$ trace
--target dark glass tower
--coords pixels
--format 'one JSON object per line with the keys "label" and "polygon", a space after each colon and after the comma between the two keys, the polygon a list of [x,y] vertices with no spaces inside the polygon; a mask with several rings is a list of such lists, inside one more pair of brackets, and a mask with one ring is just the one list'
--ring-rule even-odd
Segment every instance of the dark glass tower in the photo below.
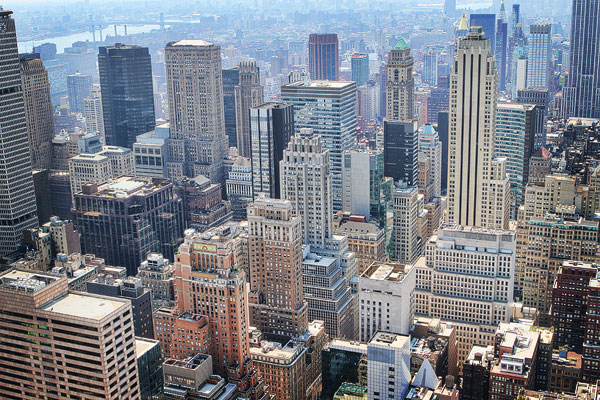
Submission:
{"label": "dark glass tower", "polygon": [[418,135],[416,121],[401,122],[401,121],[386,121],[384,123],[384,176],[393,178],[395,182],[400,181],[412,186],[417,184],[418,166]]}
{"label": "dark glass tower", "polygon": [[565,102],[564,116],[573,117],[600,118],[600,8],[597,0],[573,0],[572,7],[572,17],[570,42],[569,73],[563,94]]}
{"label": "dark glass tower", "polygon": [[506,77],[507,73],[506,68],[507,64],[508,26],[507,22],[502,19],[497,19],[496,42],[495,53],[498,71],[499,79],[499,91],[504,91],[506,88]]}
{"label": "dark glass tower", "polygon": [[130,45],[116,44],[115,46],[99,48],[98,62],[102,97],[106,144],[131,148],[136,139],[137,135],[151,131],[155,126],[155,120],[151,60],[148,48]]}
{"label": "dark glass tower", "polygon": [[491,48],[494,49],[496,48],[496,14],[470,14],[470,27],[476,26],[480,26],[482,28],[485,39],[491,39]]}
{"label": "dark glass tower", "polygon": [[283,152],[287,147],[291,137],[294,133],[294,109],[292,103],[270,102],[250,109],[251,148],[253,191],[255,199],[260,193],[264,193],[271,198],[280,198],[280,163],[283,158]]}
{"label": "dark glass tower", "polygon": [[311,80],[339,80],[339,50],[337,34],[310,34],[309,39],[309,72]]}
{"label": "dark glass tower", "polygon": [[235,86],[239,85],[239,65],[232,68],[222,70],[223,91],[224,107],[225,129],[228,139],[228,147],[236,147],[237,143],[236,128],[237,130],[236,119]]}

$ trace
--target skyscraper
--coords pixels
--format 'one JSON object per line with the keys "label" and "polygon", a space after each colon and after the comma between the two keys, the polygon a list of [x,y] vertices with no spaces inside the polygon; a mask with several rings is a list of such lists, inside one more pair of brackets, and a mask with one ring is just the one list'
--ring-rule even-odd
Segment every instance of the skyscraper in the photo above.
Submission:
{"label": "skyscraper", "polygon": [[451,18],[453,18],[456,13],[456,0],[445,0],[444,3],[444,11],[447,16]]}
{"label": "skyscraper", "polygon": [[250,109],[263,103],[264,99],[263,88],[260,83],[260,74],[256,62],[242,62],[239,67],[239,83],[234,90],[235,96],[236,118],[236,142],[239,155],[249,158],[251,157],[251,140],[250,117]]}
{"label": "skyscraper", "polygon": [[551,62],[552,58],[551,24],[531,24],[528,45],[528,59],[526,85],[526,89],[550,89],[550,84],[553,77],[552,71],[553,71]]}
{"label": "skyscraper", "polygon": [[495,51],[496,37],[496,14],[470,14],[470,19],[469,26],[474,27],[478,26],[482,28],[483,37],[486,39],[490,39],[491,43],[492,55]]}
{"label": "skyscraper", "polygon": [[0,32],[0,90],[0,141],[3,155],[0,161],[0,192],[5,194],[0,201],[0,249],[0,254],[4,255],[15,250],[20,242],[24,229],[35,228],[38,224],[36,201],[32,173],[31,158],[29,153],[27,119],[23,94],[21,72],[18,53],[15,23],[11,16],[12,11],[0,10],[0,24],[3,28]]}
{"label": "skyscraper", "polygon": [[496,58],[496,62],[498,66],[499,84],[499,90],[504,91],[506,87],[506,76],[507,72],[506,68],[507,64],[508,34],[508,23],[505,12],[504,4],[504,0],[502,0],[501,5],[500,14],[496,26],[496,40],[494,49]]}
{"label": "skyscraper", "polygon": [[228,143],[229,147],[237,147],[237,133],[236,126],[237,122],[236,118],[235,87],[239,85],[239,65],[232,68],[222,70],[223,94],[224,106],[225,131],[228,138]]}
{"label": "skyscraper", "polygon": [[4,399],[33,399],[53,397],[63,399],[79,395],[91,400],[140,399],[131,303],[127,300],[104,297],[83,293],[69,293],[67,276],[48,272],[13,269],[0,274],[0,311],[4,317],[0,330],[0,350],[3,355],[0,366],[3,371],[10,371],[10,377],[4,372],[0,389],[0,397]]}
{"label": "skyscraper", "polygon": [[508,210],[509,182],[506,173],[506,159],[494,159],[497,97],[497,75],[490,40],[484,38],[481,28],[475,27],[459,43],[451,77],[450,132],[448,183],[448,219],[461,225],[506,229],[508,225]]}
{"label": "skyscraper", "polygon": [[356,295],[350,290],[350,281],[357,273],[356,255],[348,250],[347,236],[333,235],[332,190],[332,177],[329,171],[330,165],[329,159],[330,152],[322,144],[322,139],[309,129],[304,129],[293,137],[284,153],[284,158],[281,163],[281,196],[291,201],[295,213],[302,218],[303,239],[305,246],[303,253],[303,277],[304,295],[308,305],[308,320],[323,320],[329,337],[356,338],[358,331]]}
{"label": "skyscraper", "polygon": [[407,121],[414,119],[414,92],[413,65],[413,59],[410,53],[410,49],[403,39],[399,39],[391,51],[389,52],[387,66],[386,101],[386,118],[390,121]]}
{"label": "skyscraper", "polygon": [[69,100],[69,107],[71,112],[80,113],[84,113],[84,99],[90,96],[92,85],[92,76],[76,72],[78,73],[67,75],[67,85]]}
{"label": "skyscraper", "polygon": [[520,22],[516,27],[511,42],[510,64],[511,74],[511,93],[513,98],[517,98],[518,91],[526,88],[527,81],[528,55],[529,51],[527,38],[524,33]]}
{"label": "skyscraper", "polygon": [[254,197],[258,197],[261,192],[272,198],[280,198],[280,162],[283,158],[283,152],[287,147],[289,141],[294,132],[294,112],[292,103],[270,102],[251,108],[250,113],[251,145],[252,179]]}
{"label": "skyscraper", "polygon": [[424,66],[422,78],[423,83],[426,83],[432,86],[437,85],[438,67],[438,59],[437,54],[435,49],[429,49],[427,53],[423,57],[424,62]]}
{"label": "skyscraper", "polygon": [[569,74],[563,92],[565,103],[565,110],[564,115],[570,117],[577,117],[600,118],[600,9],[596,0],[573,0],[572,7],[569,64]]}
{"label": "skyscraper", "polygon": [[191,312],[206,316],[209,320],[211,339],[209,343],[210,353],[214,360],[214,368],[217,373],[228,378],[228,382],[236,385],[242,397],[254,400],[265,400],[267,396],[262,378],[257,372],[250,357],[248,302],[248,296],[246,278],[236,251],[233,238],[216,228],[200,234],[194,231],[187,231],[184,243],[180,246],[174,262],[174,273],[177,307],[178,312]]}
{"label": "skyscraper", "polygon": [[25,112],[29,142],[29,150],[31,157],[31,164],[33,169],[50,169],[52,157],[51,151],[52,141],[55,133],[54,128],[53,109],[51,101],[50,88],[47,72],[39,58],[31,55],[21,55],[20,59],[21,75],[25,108]]}
{"label": "skyscraper", "polygon": [[[431,124],[426,124],[421,130],[418,135],[418,151],[424,153],[428,156],[430,165],[431,182],[433,182],[433,197],[440,197],[442,190],[442,145],[438,133]],[[426,197],[425,202],[430,201]]]}
{"label": "skyscraper", "polygon": [[405,188],[397,188],[393,194],[393,250],[392,259],[404,264],[413,264],[422,252],[422,240],[418,235],[417,223],[418,219],[418,215],[423,206],[423,199],[419,194],[416,186]]}
{"label": "skyscraper", "polygon": [[401,181],[408,186],[416,185],[418,171],[418,133],[416,121],[394,121],[384,120],[384,175],[393,178],[395,182]]}
{"label": "skyscraper", "polygon": [[98,61],[102,99],[106,144],[131,148],[136,140],[136,136],[153,130],[155,126],[154,101],[153,93],[151,60],[148,48],[130,45],[117,44],[113,46],[99,48]]}
{"label": "skyscraper", "polygon": [[330,172],[332,176],[333,198],[333,207],[334,211],[342,210],[342,159],[344,151],[354,147],[356,143],[356,82],[312,81],[299,81],[281,86],[281,92],[282,100],[293,104],[296,133],[299,133],[302,128],[311,128],[316,135],[320,136],[323,147],[329,149],[330,155]]}
{"label": "skyscraper", "polygon": [[360,86],[366,83],[369,79],[370,70],[369,69],[369,58],[368,54],[360,54],[358,53],[351,56],[351,66],[352,80],[356,82],[357,86]]}
{"label": "skyscraper", "polygon": [[225,131],[223,105],[223,91],[220,46],[201,40],[182,40],[168,43],[165,50],[167,83],[170,119],[170,138],[168,139],[170,155],[168,171],[170,177],[185,176],[194,177],[200,174],[205,176],[215,183],[223,183],[223,160],[225,156],[228,141]]}
{"label": "skyscraper", "polygon": [[247,208],[249,229],[248,236],[248,245],[250,272],[250,284],[252,295],[250,310],[252,326],[256,327],[265,333],[289,337],[295,337],[303,334],[308,327],[307,312],[307,305],[304,299],[302,281],[302,237],[301,218],[294,215],[294,209],[290,201],[286,200],[259,198]]}
{"label": "skyscraper", "polygon": [[84,114],[86,122],[86,134],[98,135],[104,138],[105,134],[104,129],[104,124],[102,106],[101,90],[99,86],[93,86],[88,97],[83,99],[84,109]]}
{"label": "skyscraper", "polygon": [[310,34],[308,46],[309,50],[309,69],[310,79],[315,80],[339,80],[339,69],[340,65],[339,54],[339,47],[337,34]]}

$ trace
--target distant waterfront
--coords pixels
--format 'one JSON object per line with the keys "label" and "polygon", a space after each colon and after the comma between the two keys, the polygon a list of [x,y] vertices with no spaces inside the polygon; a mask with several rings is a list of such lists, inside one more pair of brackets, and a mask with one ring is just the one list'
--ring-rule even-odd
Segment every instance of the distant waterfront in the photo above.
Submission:
{"label": "distant waterfront", "polygon": [[[57,47],[57,52],[60,53],[64,52],[64,48],[69,47],[75,42],[80,41],[93,41],[93,37],[92,33],[88,31],[67,35],[24,41],[19,41],[18,46],[20,52],[31,52],[34,45],[38,45],[44,43],[55,43]],[[151,24],[147,25],[127,25],[127,33],[130,34],[144,33],[149,32],[154,29],[159,29],[161,25],[155,24]],[[114,25],[110,25],[102,30],[103,38],[107,35],[114,35]],[[124,29],[122,25],[118,25],[118,35],[124,35]],[[96,38],[99,42],[99,32],[96,30]]]}

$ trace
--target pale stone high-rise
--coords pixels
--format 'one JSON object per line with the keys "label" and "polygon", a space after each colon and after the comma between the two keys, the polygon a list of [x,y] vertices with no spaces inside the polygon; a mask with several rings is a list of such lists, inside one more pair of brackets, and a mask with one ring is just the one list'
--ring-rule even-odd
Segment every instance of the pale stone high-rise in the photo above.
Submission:
{"label": "pale stone high-rise", "polygon": [[51,168],[51,143],[54,136],[54,120],[50,94],[50,84],[48,78],[48,74],[41,60],[30,54],[20,56],[21,75],[25,108],[25,112],[27,123],[32,169],[47,169]]}
{"label": "pale stone high-rise", "polygon": [[86,124],[86,133],[91,134],[96,134],[104,138],[105,134],[104,127],[103,112],[100,86],[93,86],[91,90],[91,95],[83,100],[84,106],[84,113]]}
{"label": "pale stone high-rise", "polygon": [[481,227],[507,229],[509,218],[509,195],[510,185],[506,170],[506,159],[494,159],[497,97],[497,76],[494,58],[489,39],[484,39],[481,28],[477,27],[471,29],[468,35],[459,41],[451,78],[449,165],[448,174],[448,220],[463,225]]}
{"label": "pale stone high-rise", "polygon": [[220,46],[201,40],[183,40],[168,43],[165,49],[167,88],[169,104],[170,124],[169,153],[168,173],[170,177],[186,176],[193,177],[202,174],[212,181],[221,183],[223,179],[223,160],[225,156],[228,140],[225,133],[222,78]]}
{"label": "pale stone high-rise", "polygon": [[413,59],[410,53],[410,49],[404,40],[400,38],[388,55],[387,70],[386,103],[386,119],[393,121],[407,121],[414,119],[414,98]]}
{"label": "pale stone high-rise", "polygon": [[423,208],[423,195],[419,194],[416,186],[407,188],[397,188],[393,193],[393,231],[392,236],[393,250],[392,259],[401,263],[411,264],[414,263],[421,253],[422,247],[422,240],[418,233],[418,214]]}

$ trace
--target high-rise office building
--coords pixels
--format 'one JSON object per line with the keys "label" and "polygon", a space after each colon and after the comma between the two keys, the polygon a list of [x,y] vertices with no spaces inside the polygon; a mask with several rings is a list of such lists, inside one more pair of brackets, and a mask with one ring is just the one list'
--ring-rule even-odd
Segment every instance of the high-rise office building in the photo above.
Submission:
{"label": "high-rise office building", "polygon": [[381,117],[381,101],[380,97],[381,93],[379,81],[370,80],[361,86],[357,87],[357,116],[360,117],[366,121],[378,121]]}
{"label": "high-rise office building", "polygon": [[173,184],[166,179],[140,177],[136,178],[122,177],[113,181],[99,185],[95,184],[84,185],[81,192],[74,195],[73,220],[81,235],[82,252],[94,254],[105,259],[108,264],[126,267],[128,275],[136,275],[140,263],[152,252],[160,252],[171,259],[180,243],[183,232],[183,217],[182,202],[173,192]]}
{"label": "high-rise office building", "polygon": [[600,118],[600,8],[595,0],[573,0],[572,5],[569,63],[569,74],[563,90],[563,94],[565,105],[564,115],[570,117]]}
{"label": "high-rise office building", "polygon": [[513,310],[513,287],[515,267],[516,235],[514,231],[466,227],[448,224],[441,227],[425,246],[425,257],[421,257],[415,265],[417,278],[415,300],[416,314],[449,320],[457,327],[458,351],[459,366],[466,359],[473,344],[490,345],[494,343],[495,332],[499,323],[509,322]]}
{"label": "high-rise office building", "polygon": [[294,209],[290,201],[286,200],[259,198],[247,208],[249,229],[248,236],[248,252],[250,268],[250,287],[252,291],[250,302],[250,314],[251,324],[259,329],[264,333],[288,337],[296,337],[301,335],[307,330],[307,305],[304,299],[302,281],[302,240],[301,217],[293,215]]}
{"label": "high-rise office building", "polygon": [[[432,197],[440,197],[442,189],[442,145],[437,130],[430,124],[425,124],[418,135],[418,151],[426,154],[429,159],[430,169],[430,180],[433,184]],[[425,202],[430,201],[426,197]]]}
{"label": "high-rise office building", "polygon": [[148,48],[131,45],[116,44],[115,46],[105,47],[100,47],[98,57],[98,69],[99,69],[106,144],[131,148],[136,139],[137,135],[152,131],[155,126],[155,120],[151,60]]}
{"label": "high-rise office building", "polygon": [[126,398],[139,400],[140,396],[131,303],[127,300],[97,296],[85,293],[69,293],[68,278],[61,274],[12,269],[0,274],[0,312],[3,316],[3,322],[0,328],[0,350],[3,355],[0,365],[3,372],[0,387],[0,398],[7,399],[72,398],[76,396],[93,400],[107,399],[114,400]]}
{"label": "high-rise office building", "polygon": [[437,85],[438,69],[438,57],[436,52],[434,49],[430,49],[427,53],[423,55],[423,67],[422,82],[433,86]]}
{"label": "high-rise office building", "polygon": [[[223,91],[220,46],[201,40],[182,40],[168,43],[165,50],[170,122],[169,155],[168,172],[170,177],[184,176],[193,177],[203,175],[216,183],[223,183],[223,160],[225,156],[228,141],[225,131],[223,105]],[[189,79],[190,75],[196,79]]]}
{"label": "high-rise office building", "polygon": [[411,382],[410,366],[411,362],[410,337],[407,335],[401,335],[380,331],[371,339],[368,345],[367,358],[368,399],[378,400],[389,399],[401,399],[405,397]]}
{"label": "high-rise office building", "polygon": [[351,60],[351,68],[352,80],[355,81],[357,86],[360,86],[366,83],[369,79],[370,70],[369,67],[369,54],[361,54],[357,53],[352,55]]}
{"label": "high-rise office building", "polygon": [[48,79],[48,74],[40,59],[34,56],[28,55],[20,55],[20,61],[21,75],[27,127],[29,147],[29,152],[31,156],[31,163],[32,169],[50,169],[52,158],[51,154],[52,140],[54,137],[54,128],[53,109],[51,101],[50,86]]}
{"label": "high-rise office building", "polygon": [[309,71],[310,79],[315,80],[339,80],[339,71],[340,67],[338,38],[337,34],[310,34],[308,43],[309,55]]}
{"label": "high-rise office building", "polygon": [[320,320],[325,321],[325,328],[330,337],[338,337],[355,338],[358,332],[356,295],[351,292],[350,281],[357,273],[357,264],[355,254],[349,251],[346,237],[333,235],[332,190],[332,179],[329,170],[329,151],[322,146],[321,138],[308,129],[302,129],[300,134],[294,135],[284,153],[284,157],[281,163],[281,197],[290,200],[295,213],[302,218],[303,239],[305,246],[303,250],[303,281],[305,298],[308,303],[308,317],[309,321]]}
{"label": "high-rise office building", "polygon": [[228,138],[229,147],[237,147],[237,131],[236,127],[237,121],[236,116],[235,87],[239,85],[240,82],[239,77],[239,65],[232,68],[222,70],[223,93],[225,128],[225,132]]}
{"label": "high-rise office building", "polygon": [[460,40],[451,77],[450,125],[448,187],[448,219],[461,225],[507,229],[509,217],[509,181],[506,172],[506,159],[495,158],[495,145],[497,86],[497,78],[490,40],[484,38],[481,28],[474,27],[466,37]]}
{"label": "high-rise office building", "polygon": [[83,113],[85,117],[86,125],[86,134],[97,135],[103,138],[105,137],[102,103],[101,90],[99,86],[93,86],[88,97],[83,99],[84,109]]}
{"label": "high-rise office building", "polygon": [[384,120],[384,176],[393,178],[395,182],[402,182],[408,186],[416,185],[418,169],[418,133],[416,121],[405,121],[407,122]]}
{"label": "high-rise office building", "polygon": [[512,215],[516,218],[516,211],[523,202],[525,187],[528,181],[529,159],[533,155],[536,136],[536,125],[540,110],[536,106],[511,103],[499,103],[497,107],[496,120],[495,152],[496,157],[507,159],[506,170],[509,176],[513,202],[512,209]]}
{"label": "high-rise office building", "polygon": [[90,96],[92,85],[92,76],[76,72],[78,73],[67,75],[67,86],[69,101],[69,108],[71,112],[80,113],[84,113],[84,99]]}
{"label": "high-rise office building", "polygon": [[511,39],[511,51],[509,52],[510,62],[510,73],[511,93],[513,98],[516,98],[519,90],[526,89],[527,79],[528,56],[529,50],[527,37],[524,33],[520,22],[516,27],[512,38]]}
{"label": "high-rise office building", "polygon": [[261,192],[272,198],[280,198],[280,162],[283,158],[283,152],[286,148],[290,139],[294,134],[294,112],[292,103],[268,102],[250,109],[251,151],[252,175],[252,182],[254,197],[258,197]]}
{"label": "high-rise office building", "polygon": [[410,53],[410,49],[403,39],[399,39],[388,55],[387,68],[386,97],[386,112],[385,117],[390,121],[408,121],[414,119],[414,90],[413,67],[414,62]]}
{"label": "high-rise office building", "polygon": [[447,16],[451,18],[455,17],[456,11],[456,0],[445,0],[444,3],[444,11]]}
{"label": "high-rise office building", "polygon": [[353,149],[345,151],[343,165],[343,210],[352,214],[364,216],[370,220],[375,220],[381,227],[386,223],[386,206],[384,196],[384,159],[382,150],[360,149]]}
{"label": "high-rise office building", "polygon": [[0,10],[0,24],[5,28],[0,31],[0,88],[0,139],[3,155],[0,165],[0,192],[6,193],[0,202],[0,254],[4,255],[15,250],[20,242],[24,229],[35,228],[38,224],[36,201],[32,172],[31,158],[29,152],[27,118],[22,87],[22,80],[17,45],[15,22],[11,17],[12,11]]}
{"label": "high-rise office building", "polygon": [[422,250],[422,239],[418,234],[418,217],[419,213],[423,207],[423,196],[419,195],[417,186],[403,188],[397,188],[393,193],[393,230],[392,234],[393,252],[391,258],[395,261],[406,264],[413,264],[421,254]]}
{"label": "high-rise office building", "polygon": [[496,14],[479,14],[475,13],[470,15],[469,25],[471,28],[476,27],[481,27],[484,39],[490,39],[491,43],[492,54],[494,54],[496,47],[496,30],[495,32],[496,24]]}
{"label": "high-rise office building", "polygon": [[237,147],[239,155],[250,158],[252,153],[251,142],[250,113],[250,109],[263,103],[264,101],[263,87],[260,83],[260,74],[259,69],[255,62],[242,62],[239,67],[239,83],[234,90],[235,96],[236,118],[236,133]]}
{"label": "high-rise office building", "polygon": [[531,24],[528,44],[528,59],[526,85],[526,89],[535,89],[548,90],[553,79],[552,53],[551,24]]}
{"label": "high-rise office building", "polygon": [[192,312],[208,317],[209,321],[211,340],[209,344],[209,352],[213,359],[215,371],[237,386],[241,396],[254,400],[265,399],[266,395],[263,380],[257,373],[250,356],[248,295],[246,278],[232,239],[215,229],[200,234],[194,231],[186,231],[184,242],[180,247],[174,262],[174,272],[177,306],[178,312]]}
{"label": "high-rise office building", "polygon": [[281,92],[282,100],[294,104],[294,112],[295,132],[299,133],[302,128],[312,128],[314,134],[320,136],[323,147],[329,149],[330,171],[332,177],[333,197],[333,211],[339,211],[342,207],[342,159],[344,151],[354,147],[356,143],[356,82],[312,81],[300,81],[281,86]]}
{"label": "high-rise office building", "polygon": [[589,221],[581,219],[569,221],[552,214],[547,214],[541,217],[534,217],[519,225],[517,241],[517,272],[516,281],[523,282],[515,287],[522,287],[522,300],[525,307],[534,307],[540,312],[540,324],[547,324],[551,321],[549,313],[552,302],[552,292],[558,273],[563,261],[573,260],[588,263],[595,263],[596,257],[599,225],[597,221]]}
{"label": "high-rise office building", "polygon": [[449,75],[439,75],[437,81],[437,86],[431,88],[429,96],[427,100],[427,117],[426,122],[435,124],[439,122],[438,117],[439,112],[448,110],[449,106]]}
{"label": "high-rise office building", "polygon": [[496,24],[496,40],[494,49],[495,53],[498,72],[499,79],[498,80],[498,87],[499,91],[503,91],[506,89],[507,61],[508,39],[508,21],[506,17],[504,5],[504,0],[502,0],[500,14]]}

